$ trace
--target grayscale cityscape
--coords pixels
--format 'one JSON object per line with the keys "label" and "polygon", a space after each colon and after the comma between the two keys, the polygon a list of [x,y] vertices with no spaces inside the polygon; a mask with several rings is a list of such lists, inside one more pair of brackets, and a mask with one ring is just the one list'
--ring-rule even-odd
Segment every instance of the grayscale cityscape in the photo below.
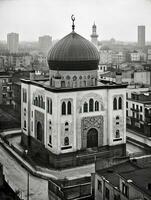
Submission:
{"label": "grayscale cityscape", "polygon": [[151,0],[0,0],[0,200],[151,200]]}

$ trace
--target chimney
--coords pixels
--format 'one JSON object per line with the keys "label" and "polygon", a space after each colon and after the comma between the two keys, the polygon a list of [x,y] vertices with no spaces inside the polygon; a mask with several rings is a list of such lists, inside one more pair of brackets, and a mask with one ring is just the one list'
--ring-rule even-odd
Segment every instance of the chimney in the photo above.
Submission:
{"label": "chimney", "polygon": [[31,81],[35,79],[35,72],[36,71],[32,70],[30,72],[30,79]]}
{"label": "chimney", "polygon": [[116,70],[116,84],[122,84],[122,72],[118,70],[117,72]]}

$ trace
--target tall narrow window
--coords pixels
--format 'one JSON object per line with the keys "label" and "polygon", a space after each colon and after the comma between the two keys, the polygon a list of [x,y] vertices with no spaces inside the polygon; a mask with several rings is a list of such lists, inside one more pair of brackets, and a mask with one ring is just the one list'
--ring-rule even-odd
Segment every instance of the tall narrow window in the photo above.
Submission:
{"label": "tall narrow window", "polygon": [[23,102],[25,102],[26,104],[27,100],[27,93],[26,89],[23,89]]}
{"label": "tall narrow window", "polygon": [[65,147],[66,146],[69,145],[69,138],[67,137],[65,137],[64,142]]}
{"label": "tall narrow window", "polygon": [[86,112],[88,112],[88,106],[87,102],[85,102],[83,107],[83,111]]}
{"label": "tall narrow window", "polygon": [[38,105],[40,108],[40,96],[38,94]]}
{"label": "tall narrow window", "polygon": [[53,136],[49,135],[49,143],[52,144],[52,137]]}
{"label": "tall narrow window", "polygon": [[50,98],[50,114],[52,114],[52,100]]}
{"label": "tall narrow window", "polygon": [[26,121],[24,121],[24,127],[26,130]]}
{"label": "tall narrow window", "polygon": [[118,104],[118,108],[121,109],[122,109],[122,99],[123,98],[119,97]]}
{"label": "tall narrow window", "polygon": [[120,138],[120,131],[118,130],[116,130],[116,138]]}
{"label": "tall narrow window", "polygon": [[99,102],[97,101],[95,101],[95,111],[99,111]]}
{"label": "tall narrow window", "polygon": [[50,107],[49,103],[49,99],[47,97],[47,112],[49,113],[50,108],[49,105]]}
{"label": "tall narrow window", "polygon": [[113,103],[113,109],[116,110],[117,110],[117,100],[118,99],[114,98]]}
{"label": "tall narrow window", "polygon": [[71,114],[71,102],[69,101],[67,105],[67,111],[68,109],[67,114]]}
{"label": "tall narrow window", "polygon": [[64,101],[62,104],[62,115],[66,115],[66,103]]}
{"label": "tall narrow window", "polygon": [[89,111],[92,112],[93,112],[94,108],[93,110],[94,105],[93,105],[94,103],[93,99],[90,99],[89,102]]}

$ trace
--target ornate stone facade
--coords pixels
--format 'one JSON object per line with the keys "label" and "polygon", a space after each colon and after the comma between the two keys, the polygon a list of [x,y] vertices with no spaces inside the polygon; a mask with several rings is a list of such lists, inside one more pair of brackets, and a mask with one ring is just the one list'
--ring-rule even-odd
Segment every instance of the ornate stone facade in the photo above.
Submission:
{"label": "ornate stone facade", "polygon": [[83,117],[81,123],[81,129],[82,145],[82,149],[86,149],[87,147],[87,135],[88,131],[92,128],[96,129],[98,132],[98,147],[102,146],[103,144],[103,131],[104,123],[104,119],[102,115],[98,115],[100,116],[87,117]]}
{"label": "ornate stone facade", "polygon": [[40,123],[42,128],[42,143],[44,143],[44,114],[36,110],[35,111],[35,136],[37,139],[37,124]]}

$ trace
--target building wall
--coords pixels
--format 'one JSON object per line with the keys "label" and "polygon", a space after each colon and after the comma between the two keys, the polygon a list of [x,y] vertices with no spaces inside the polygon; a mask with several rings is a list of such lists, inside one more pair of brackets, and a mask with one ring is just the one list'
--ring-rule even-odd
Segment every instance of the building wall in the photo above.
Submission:
{"label": "building wall", "polygon": [[[47,149],[56,154],[73,152],[79,150],[87,148],[87,135],[88,131],[92,128],[96,129],[98,133],[98,146],[107,146],[105,145],[113,146],[118,144],[122,144],[126,142],[126,131],[125,122],[126,124],[125,113],[126,111],[125,106],[126,96],[125,89],[109,89],[111,90],[103,89],[90,91],[88,90],[75,92],[71,92],[53,93],[42,88],[37,86],[28,84],[22,83],[22,96],[23,94],[23,89],[27,90],[27,103],[23,102],[22,98],[22,130],[26,135],[30,135],[35,138],[36,136],[36,129],[37,123],[40,119],[36,121],[35,112],[40,112],[44,117],[40,124],[44,124],[44,138],[43,143]],[[87,112],[83,112],[83,107],[85,102],[89,103],[89,99],[92,99],[99,102],[99,111]],[[69,100],[71,103],[71,114],[67,115],[61,115],[61,106],[64,101],[66,104]],[[43,108],[33,105],[33,98],[38,95],[42,96],[45,104],[45,108]],[[120,96],[122,99],[122,109],[113,110],[113,99],[116,98],[118,102]],[[47,113],[46,106],[47,99],[49,96],[52,100],[52,114]],[[65,137],[69,137],[69,144],[64,146],[64,141]],[[52,146],[48,145],[49,141],[49,137],[50,133],[52,136]],[[69,124],[68,131],[65,131],[65,124],[67,121]],[[118,130],[120,135],[116,139],[116,131]],[[24,128],[24,121],[26,121],[26,128]],[[116,123],[116,118],[118,115],[118,123]],[[50,128],[50,119],[51,121],[51,131]],[[26,116],[24,113],[26,109]]]}
{"label": "building wall", "polygon": [[12,103],[12,85],[11,76],[7,76],[4,75],[0,76],[0,104],[11,105]]}
{"label": "building wall", "polygon": [[149,71],[136,71],[138,72],[134,72],[134,83],[138,83],[147,85],[151,85],[151,72]]}

